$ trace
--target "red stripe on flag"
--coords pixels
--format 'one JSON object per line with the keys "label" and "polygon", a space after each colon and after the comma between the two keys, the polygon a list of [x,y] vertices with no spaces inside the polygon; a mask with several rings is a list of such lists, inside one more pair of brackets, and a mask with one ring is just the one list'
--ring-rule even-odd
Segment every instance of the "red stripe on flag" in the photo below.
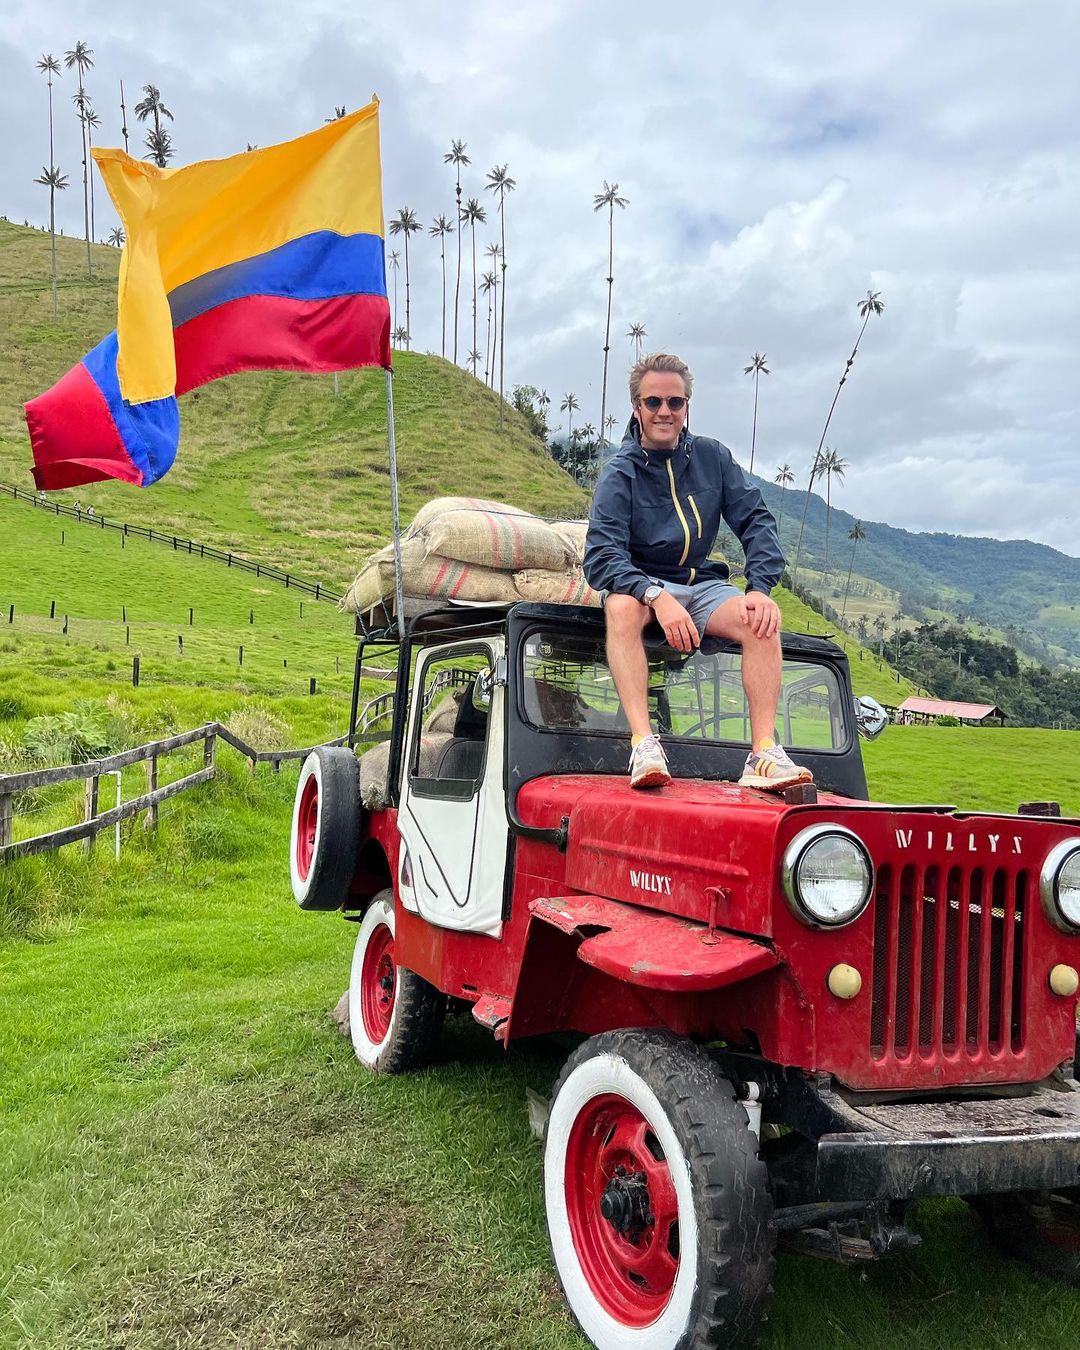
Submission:
{"label": "red stripe on flag", "polygon": [[112,478],[141,486],[143,476],[130,459],[102,391],[81,361],[48,390],[24,405],[34,459],[33,476],[38,487],[48,491]]}
{"label": "red stripe on flag", "polygon": [[385,296],[351,295],[319,300],[301,300],[272,296],[253,296],[227,302],[177,327],[174,333],[177,372],[176,391],[179,395],[217,378],[253,369],[285,369],[312,372],[329,372],[363,366],[391,367],[389,302]]}

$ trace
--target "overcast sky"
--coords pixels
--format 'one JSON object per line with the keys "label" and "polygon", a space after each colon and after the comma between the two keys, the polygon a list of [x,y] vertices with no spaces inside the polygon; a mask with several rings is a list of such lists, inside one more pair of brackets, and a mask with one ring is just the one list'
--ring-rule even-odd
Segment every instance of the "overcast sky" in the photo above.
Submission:
{"label": "overcast sky", "polygon": [[[858,329],[857,301],[871,288],[882,293],[886,313],[872,321],[828,437],[851,466],[837,500],[855,514],[915,529],[1035,538],[1080,555],[1078,369],[1080,362],[1080,80],[1080,7],[969,0],[888,7],[863,3],[660,4],[411,0],[406,4],[187,2],[146,9],[69,0],[21,0],[0,33],[0,210],[13,219],[47,220],[47,196],[31,182],[48,158],[45,83],[33,64],[44,50],[60,55],[81,38],[95,50],[87,87],[102,120],[100,143],[121,144],[118,81],[123,77],[130,110],[143,83],[154,82],[174,114],[175,164],[283,140],[380,94],[386,215],[407,203],[425,223],[453,211],[453,173],[441,160],[452,136],[468,142],[464,193],[487,199],[483,245],[496,236],[485,171],[505,162],[518,185],[507,205],[507,380],[578,395],[582,420],[599,423],[606,268],[606,218],[591,207],[606,178],[630,201],[618,214],[609,406],[624,420],[630,322],[645,324],[648,349],[677,350],[696,371],[693,424],[749,459],[752,384],[741,372],[755,350],[767,353],[771,374],[762,380],[757,467],[771,477],[786,460],[803,485],[835,383]],[[438,250],[426,233],[412,241],[414,347],[439,350]],[[73,181],[59,212],[67,232],[81,232],[78,137],[68,72],[58,85],[57,162]],[[115,222],[99,193],[98,235]],[[462,319],[462,350],[471,345],[471,317]]]}

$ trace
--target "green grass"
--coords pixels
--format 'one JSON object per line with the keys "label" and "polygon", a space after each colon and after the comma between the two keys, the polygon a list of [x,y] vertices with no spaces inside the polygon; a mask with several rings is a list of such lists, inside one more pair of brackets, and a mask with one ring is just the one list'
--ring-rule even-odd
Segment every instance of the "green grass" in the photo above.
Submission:
{"label": "green grass", "polygon": [[[384,375],[376,370],[342,373],[336,399],[332,377],[254,372],[212,384],[181,399],[181,447],[175,467],[160,483],[144,492],[122,484],[97,484],[58,495],[61,500],[91,502],[99,513],[228,547],[343,590],[367,555],[386,541],[390,518]],[[428,498],[443,494],[486,495],[550,515],[581,515],[588,499],[529,433],[521,416],[507,408],[504,434],[498,431],[499,398],[480,381],[441,358],[395,352],[394,398],[403,517],[407,520]],[[29,488],[30,453],[21,404],[50,386],[115,326],[117,249],[95,248],[95,279],[85,276],[85,247],[70,238],[57,241],[63,285],[58,324],[50,320],[48,236],[0,221],[0,479]]]}

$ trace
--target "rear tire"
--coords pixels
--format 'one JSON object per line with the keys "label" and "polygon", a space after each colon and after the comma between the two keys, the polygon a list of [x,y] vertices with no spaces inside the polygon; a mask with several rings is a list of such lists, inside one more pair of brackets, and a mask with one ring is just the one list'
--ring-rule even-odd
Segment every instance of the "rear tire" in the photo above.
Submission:
{"label": "rear tire", "polygon": [[348,897],[357,851],[361,807],[358,762],[352,751],[346,748],[322,746],[313,750],[303,764],[295,794],[290,843],[290,875],[294,898],[304,911],[331,911],[340,909]]}
{"label": "rear tire", "polygon": [[758,1145],[732,1087],[701,1048],[664,1031],[618,1031],[595,1036],[571,1055],[555,1088],[545,1133],[544,1182],[548,1228],[558,1276],[571,1311],[585,1335],[601,1350],[701,1350],[715,1346],[744,1350],[757,1344],[771,1296],[774,1238],[766,1168],[758,1156]]}
{"label": "rear tire", "polygon": [[1007,1254],[1026,1263],[1043,1274],[1075,1286],[1080,1286],[1080,1187],[1058,1192],[1031,1192],[973,1197],[968,1202],[982,1220],[996,1244]]}
{"label": "rear tire", "polygon": [[349,993],[349,1029],[357,1059],[374,1072],[392,1074],[407,1072],[426,1060],[442,1029],[448,998],[413,971],[397,966],[395,955],[395,920],[393,891],[388,888],[373,898],[359,926],[352,964]]}

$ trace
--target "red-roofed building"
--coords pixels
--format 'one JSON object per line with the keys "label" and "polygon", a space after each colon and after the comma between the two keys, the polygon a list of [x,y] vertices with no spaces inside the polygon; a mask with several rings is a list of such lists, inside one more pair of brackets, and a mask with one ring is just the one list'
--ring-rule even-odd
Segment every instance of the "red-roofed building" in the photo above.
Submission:
{"label": "red-roofed building", "polygon": [[910,696],[897,708],[898,720],[902,723],[925,723],[937,718],[947,716],[958,719],[962,723],[977,725],[988,725],[991,718],[997,718],[1003,727],[1007,715],[997,706]]}

